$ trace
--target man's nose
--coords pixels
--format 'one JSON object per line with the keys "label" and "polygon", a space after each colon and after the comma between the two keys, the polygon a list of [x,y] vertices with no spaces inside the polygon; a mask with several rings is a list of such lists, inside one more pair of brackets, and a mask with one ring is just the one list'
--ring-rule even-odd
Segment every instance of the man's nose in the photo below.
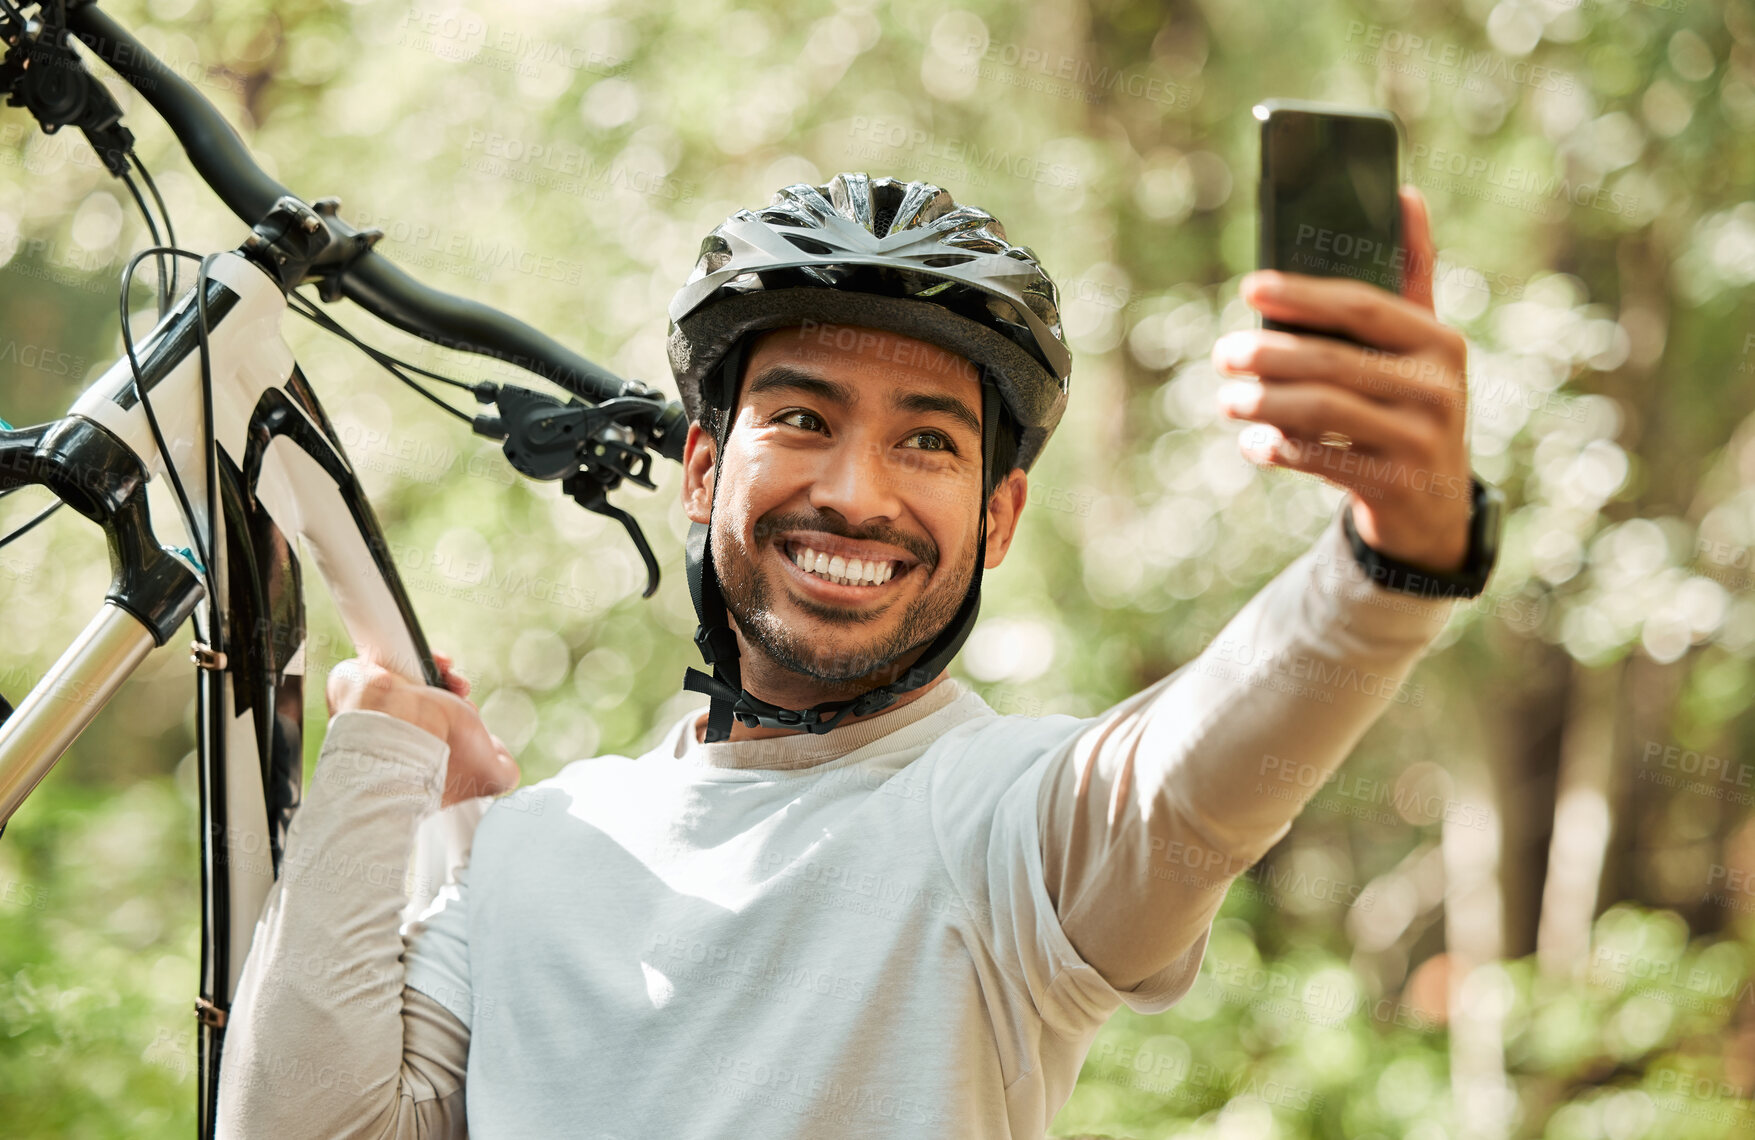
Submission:
{"label": "man's nose", "polygon": [[812,486],[809,499],[814,507],[833,509],[852,525],[876,518],[896,519],[901,511],[900,492],[909,473],[891,460],[888,449],[877,443],[851,440],[825,453],[823,466]]}

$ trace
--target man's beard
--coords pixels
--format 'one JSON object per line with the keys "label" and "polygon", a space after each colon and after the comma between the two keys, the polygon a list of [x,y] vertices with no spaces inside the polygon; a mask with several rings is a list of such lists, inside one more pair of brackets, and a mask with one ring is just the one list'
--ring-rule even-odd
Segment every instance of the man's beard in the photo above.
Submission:
{"label": "man's beard", "polygon": [[[906,668],[897,662],[930,642],[952,621],[963,602],[974,573],[975,551],[968,551],[950,576],[951,586],[932,589],[910,602],[894,632],[869,646],[825,645],[792,628],[772,608],[772,594],[767,579],[756,570],[756,559],[770,546],[787,555],[769,540],[784,532],[814,530],[851,539],[880,542],[905,550],[916,558],[923,578],[930,578],[938,563],[938,551],[924,540],[882,527],[858,533],[835,514],[802,513],[784,516],[766,516],[755,525],[755,549],[745,549],[737,536],[728,532],[713,534],[713,560],[726,606],[746,640],[784,669],[825,684],[845,685],[877,676],[882,684],[894,680]],[[893,605],[870,611],[823,604],[806,598],[794,598],[794,605],[823,620],[846,626],[851,634],[860,626],[887,618]]]}

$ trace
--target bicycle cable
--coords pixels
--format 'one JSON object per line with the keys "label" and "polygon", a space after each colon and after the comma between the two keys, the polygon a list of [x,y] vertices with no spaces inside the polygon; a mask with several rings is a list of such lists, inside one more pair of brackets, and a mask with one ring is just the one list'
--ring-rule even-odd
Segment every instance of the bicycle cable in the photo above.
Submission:
{"label": "bicycle cable", "polygon": [[[127,188],[136,203],[148,229],[152,246],[156,247],[166,244],[138,186],[130,175],[125,171],[118,176]],[[158,305],[158,315],[162,319],[169,310],[170,295],[167,288],[164,255],[160,254],[155,256],[158,277],[157,287]]]}
{"label": "bicycle cable", "polygon": [[[198,327],[200,355],[204,386],[207,390],[207,442],[211,444],[211,383],[204,290],[207,259],[191,251],[167,247],[153,247],[135,254],[124,268],[120,298],[122,338],[132,374],[135,390],[167,475],[185,518],[191,541],[207,585],[209,604],[214,608],[212,626],[215,641],[218,633],[216,581],[208,548],[195,522],[193,507],[174,463],[156,414],[149,399],[149,387],[142,382],[140,362],[129,325],[127,299],[135,268],[148,257],[165,254],[202,261],[202,270],[198,277],[195,301],[201,320]],[[213,526],[212,510],[214,491],[212,473],[208,470],[209,526]]]}
{"label": "bicycle cable", "polygon": [[[165,254],[155,254],[158,271],[158,309],[161,320],[168,311],[177,280],[175,256],[170,258],[172,272],[167,286],[165,271]],[[127,154],[141,175],[158,206],[164,221],[168,245],[175,246],[174,234],[168,212],[148,170],[131,149]],[[135,182],[125,171],[120,177],[135,201],[155,246],[162,245],[158,226]],[[34,529],[66,503],[58,500],[19,527],[0,537],[0,547],[4,547]],[[22,12],[9,0],[0,0],[11,11],[22,19]],[[0,490],[0,499],[22,488],[22,485]],[[124,323],[126,319],[126,305],[124,292]]]}
{"label": "bicycle cable", "polygon": [[448,413],[473,426],[474,418],[440,399],[437,395],[402,371],[406,369],[448,385],[470,391],[479,399],[484,398],[485,386],[461,381],[405,362],[365,342],[301,295],[288,292],[289,308],[319,327],[353,345],[402,382]]}
{"label": "bicycle cable", "polygon": [[[165,229],[165,245],[175,248],[177,244],[173,222],[164,201],[148,169],[135,151],[131,148],[128,153],[129,158],[140,174],[143,181],[156,204]],[[179,279],[177,260],[173,257],[170,262],[171,269],[169,291],[170,296],[176,296]],[[161,286],[163,275],[161,263],[160,270]]]}
{"label": "bicycle cable", "polygon": [[65,504],[64,500],[58,500],[13,531],[0,538],[0,547],[3,547],[32,530]]}
{"label": "bicycle cable", "polygon": [[[202,258],[197,273],[195,293],[201,383],[203,398],[203,461],[207,492],[207,516],[210,534],[218,534],[217,463],[217,443],[214,428],[214,400],[206,294],[211,266],[222,255],[211,253]],[[209,645],[215,652],[224,654],[227,644],[221,624],[217,590],[209,594]],[[211,576],[211,561],[206,564]]]}

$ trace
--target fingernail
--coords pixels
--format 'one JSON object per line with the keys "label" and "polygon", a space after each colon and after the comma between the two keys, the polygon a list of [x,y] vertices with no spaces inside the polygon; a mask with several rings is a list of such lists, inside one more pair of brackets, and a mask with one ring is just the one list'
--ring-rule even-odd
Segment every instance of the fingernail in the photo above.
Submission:
{"label": "fingernail", "polygon": [[1221,407],[1234,412],[1252,412],[1259,402],[1261,391],[1261,384],[1250,381],[1232,381],[1224,385],[1218,390],[1217,399]]}

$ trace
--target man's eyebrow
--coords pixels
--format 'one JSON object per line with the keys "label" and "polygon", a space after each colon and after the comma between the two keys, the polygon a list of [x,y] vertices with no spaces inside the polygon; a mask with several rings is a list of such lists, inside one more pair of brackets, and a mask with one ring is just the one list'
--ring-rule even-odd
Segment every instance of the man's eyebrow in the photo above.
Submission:
{"label": "man's eyebrow", "polygon": [[750,381],[747,394],[751,396],[770,391],[800,391],[837,404],[846,405],[854,402],[854,394],[850,385],[785,365],[774,365],[765,369]]}
{"label": "man's eyebrow", "polygon": [[951,395],[916,392],[905,392],[892,394],[891,406],[899,410],[920,413],[945,415],[965,426],[978,438],[982,435],[980,422],[976,414],[962,401]]}
{"label": "man's eyebrow", "polygon": [[[753,396],[766,392],[789,391],[801,392],[844,406],[855,403],[855,394],[851,385],[784,364],[776,364],[765,369],[749,382],[747,396]],[[982,434],[979,418],[962,400],[946,394],[911,391],[892,393],[891,405],[894,409],[919,414],[937,414],[947,416],[965,427],[978,437]]]}

